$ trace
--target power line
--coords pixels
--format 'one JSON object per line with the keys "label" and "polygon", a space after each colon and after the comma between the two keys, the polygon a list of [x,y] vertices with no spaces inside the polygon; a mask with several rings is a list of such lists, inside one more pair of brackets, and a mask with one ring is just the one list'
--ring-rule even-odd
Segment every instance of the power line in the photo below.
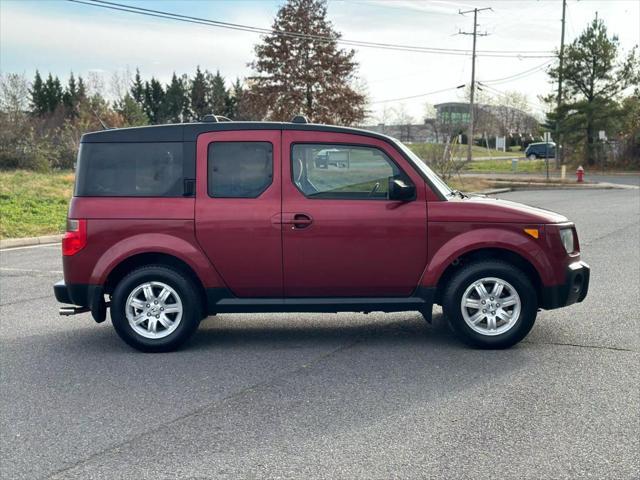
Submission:
{"label": "power line", "polygon": [[[480,86],[488,90],[491,94],[499,96],[509,100],[510,96],[507,93],[485,84],[480,82],[477,82]],[[533,103],[525,98],[521,100],[531,108],[538,110],[546,113],[546,108],[543,104],[539,103]]]}
{"label": "power line", "polygon": [[[466,50],[434,47],[430,47],[352,40],[337,37],[307,34],[297,32],[279,31],[271,29],[202,18],[145,8],[132,6],[101,0],[67,0],[74,3],[146,16],[183,22],[188,23],[260,34],[264,35],[273,34],[294,38],[307,38],[322,42],[332,43],[334,42],[350,46],[422,53],[441,54],[466,56],[472,53]],[[478,53],[482,56],[502,58],[551,58],[551,51],[487,50]]]}
{"label": "power line", "polygon": [[491,80],[483,80],[482,83],[485,84],[496,84],[507,83],[512,81],[521,79],[533,74],[541,70],[545,67],[553,62],[553,60],[550,60],[532,68],[509,76]]}
{"label": "power line", "polygon": [[464,87],[464,85],[459,85],[461,86],[447,88],[433,91],[415,95],[409,96],[390,99],[385,100],[381,100],[370,102],[370,104],[374,104],[387,103],[393,102],[413,99],[431,95],[448,91],[458,89]]}

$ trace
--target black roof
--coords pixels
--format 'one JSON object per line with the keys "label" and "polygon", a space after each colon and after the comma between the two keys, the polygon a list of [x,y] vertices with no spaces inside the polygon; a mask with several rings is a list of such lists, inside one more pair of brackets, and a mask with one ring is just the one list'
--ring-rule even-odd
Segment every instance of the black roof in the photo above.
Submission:
{"label": "black roof", "polygon": [[364,135],[386,141],[395,141],[391,137],[381,134],[362,129],[316,124],[311,124],[280,122],[224,122],[185,123],[101,130],[84,134],[81,139],[81,143],[146,142],[195,142],[200,134],[208,132],[223,131],[252,130],[287,130],[316,131]]}

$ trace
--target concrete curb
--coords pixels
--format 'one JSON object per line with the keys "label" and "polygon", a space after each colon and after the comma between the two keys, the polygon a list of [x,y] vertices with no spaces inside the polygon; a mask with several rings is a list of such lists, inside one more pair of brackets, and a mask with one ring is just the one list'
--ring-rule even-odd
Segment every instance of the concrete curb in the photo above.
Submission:
{"label": "concrete curb", "polygon": [[470,194],[489,195],[512,192],[511,191],[514,189],[510,188],[496,188],[492,189],[488,189],[476,192],[470,192]]}
{"label": "concrete curb", "polygon": [[36,237],[19,238],[11,239],[6,239],[0,240],[0,249],[7,249],[26,246],[42,245],[49,244],[53,244],[61,242],[63,235],[59,234],[60,235],[51,235]]}
{"label": "concrete curb", "polygon": [[640,187],[633,185],[616,184],[603,182],[595,183],[584,183],[580,184],[545,182],[533,182],[490,179],[488,180],[498,185],[503,184],[507,187],[513,190],[544,190],[548,189],[569,190],[577,190],[582,189],[587,190],[610,189],[639,189]]}

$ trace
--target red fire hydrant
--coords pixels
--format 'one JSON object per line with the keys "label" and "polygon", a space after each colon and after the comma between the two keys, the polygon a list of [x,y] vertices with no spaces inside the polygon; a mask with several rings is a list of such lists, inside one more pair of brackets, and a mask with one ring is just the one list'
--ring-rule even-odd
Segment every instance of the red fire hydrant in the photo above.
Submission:
{"label": "red fire hydrant", "polygon": [[576,171],[577,182],[580,183],[582,183],[584,178],[584,168],[581,166],[579,166]]}

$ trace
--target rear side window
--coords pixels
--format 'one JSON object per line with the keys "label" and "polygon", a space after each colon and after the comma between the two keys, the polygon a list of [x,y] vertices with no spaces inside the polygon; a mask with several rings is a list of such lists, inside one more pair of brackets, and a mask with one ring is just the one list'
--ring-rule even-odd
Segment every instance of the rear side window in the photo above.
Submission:
{"label": "rear side window", "polygon": [[183,144],[179,142],[169,142],[165,143],[87,143],[81,144],[78,160],[75,196],[130,196],[153,197],[171,197],[182,196],[184,191],[184,180],[187,175],[183,155]]}
{"label": "rear side window", "polygon": [[273,178],[273,148],[270,142],[214,142],[209,145],[208,154],[208,192],[211,197],[224,198],[256,198],[260,195],[271,185]]}

